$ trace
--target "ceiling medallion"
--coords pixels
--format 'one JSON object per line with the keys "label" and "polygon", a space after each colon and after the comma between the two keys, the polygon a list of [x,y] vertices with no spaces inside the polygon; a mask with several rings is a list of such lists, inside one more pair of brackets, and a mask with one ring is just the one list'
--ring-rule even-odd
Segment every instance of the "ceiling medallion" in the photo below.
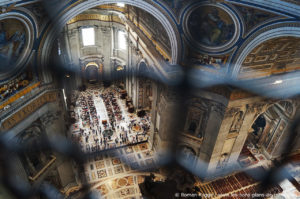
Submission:
{"label": "ceiling medallion", "polygon": [[228,8],[223,5],[215,4],[201,4],[190,9],[187,13],[185,17],[185,32],[191,44],[195,46],[199,49],[203,51],[212,52],[220,52],[226,50],[231,47],[237,40],[240,32],[239,23],[237,18]]}
{"label": "ceiling medallion", "polygon": [[13,75],[19,71],[21,71],[20,68],[24,66],[29,55],[30,54],[33,41],[31,34],[31,29],[26,20],[25,20],[20,16],[12,16],[8,13],[0,15],[0,58],[1,62],[0,67],[0,81],[5,79]]}

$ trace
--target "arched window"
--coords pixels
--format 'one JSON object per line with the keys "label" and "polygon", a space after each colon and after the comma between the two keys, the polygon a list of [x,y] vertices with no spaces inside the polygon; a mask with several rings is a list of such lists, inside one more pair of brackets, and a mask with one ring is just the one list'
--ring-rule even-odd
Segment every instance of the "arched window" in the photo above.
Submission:
{"label": "arched window", "polygon": [[120,30],[119,32],[118,30],[118,46],[120,50],[126,50],[127,45],[126,38],[126,34],[125,32]]}
{"label": "arched window", "polygon": [[95,32],[93,27],[90,27],[86,28],[82,28],[82,38],[83,46],[90,46],[95,45]]}

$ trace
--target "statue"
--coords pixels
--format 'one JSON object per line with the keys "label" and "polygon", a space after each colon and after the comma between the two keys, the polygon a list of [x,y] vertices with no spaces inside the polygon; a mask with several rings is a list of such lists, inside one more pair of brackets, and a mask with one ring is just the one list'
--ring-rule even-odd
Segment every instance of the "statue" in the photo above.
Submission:
{"label": "statue", "polygon": [[239,112],[235,114],[233,121],[233,122],[230,128],[230,132],[238,132],[240,129],[242,125],[243,121],[243,111],[239,111]]}

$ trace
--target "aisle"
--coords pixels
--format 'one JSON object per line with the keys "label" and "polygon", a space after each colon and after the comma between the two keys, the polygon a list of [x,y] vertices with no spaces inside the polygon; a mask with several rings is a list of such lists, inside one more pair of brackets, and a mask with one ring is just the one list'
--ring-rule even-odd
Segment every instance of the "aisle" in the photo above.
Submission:
{"label": "aisle", "polygon": [[147,141],[149,136],[150,122],[150,118],[147,114],[144,118],[140,118],[135,114],[128,113],[125,101],[120,99],[119,96],[118,89],[114,87],[105,88],[97,88],[87,88],[86,91],[79,92],[79,93],[74,110],[76,117],[76,123],[72,125],[71,136],[74,141],[79,142],[83,151],[88,152],[92,152],[112,149],[134,144],[142,143]]}

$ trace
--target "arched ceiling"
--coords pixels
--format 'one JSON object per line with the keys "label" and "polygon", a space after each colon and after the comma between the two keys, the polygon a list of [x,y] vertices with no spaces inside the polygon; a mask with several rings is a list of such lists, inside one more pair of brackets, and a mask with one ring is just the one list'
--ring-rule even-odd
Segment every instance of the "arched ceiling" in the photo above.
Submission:
{"label": "arched ceiling", "polygon": [[[210,72],[227,73],[235,78],[252,78],[265,77],[275,74],[280,74],[298,69],[296,55],[290,57],[288,60],[276,59],[271,56],[269,57],[262,52],[258,54],[253,54],[256,49],[252,50],[252,46],[259,45],[255,44],[249,47],[249,40],[258,40],[258,35],[280,26],[283,29],[300,25],[298,18],[300,15],[299,7],[300,2],[297,0],[270,0],[266,1],[256,0],[215,0],[200,1],[198,0],[159,0],[155,1],[147,0],[140,1],[130,0],[122,0],[123,3],[137,7],[141,10],[146,10],[157,18],[166,30],[166,34],[162,34],[161,29],[154,30],[156,34],[167,35],[170,39],[170,43],[172,54],[172,64],[178,64],[186,66],[204,69]],[[91,8],[103,9],[104,4],[118,3],[118,0],[91,0],[87,1],[75,0],[71,1],[63,0],[44,1],[40,0],[31,1],[25,0],[0,1],[1,10],[0,15],[4,15],[13,11],[26,12],[26,16],[34,16],[32,22],[38,27],[36,32],[37,38],[35,44],[32,49],[33,52],[38,52],[32,58],[36,65],[41,65],[42,71],[48,62],[49,56],[49,49],[60,29],[70,20],[77,15]],[[197,16],[195,12],[204,10],[211,15],[207,19],[210,28],[202,35],[206,36],[206,40],[196,37],[202,33],[197,28]],[[53,81],[45,75],[39,74],[45,83]],[[258,41],[264,43],[260,45],[269,45],[268,42],[264,42],[267,39]],[[229,32],[234,25],[235,30],[234,34]],[[205,43],[205,49],[199,44]],[[282,52],[276,52],[280,58]],[[243,67],[239,67],[244,59]],[[53,23],[45,22],[52,19]],[[228,21],[223,17],[228,15]],[[286,48],[285,51],[291,51],[291,49]],[[283,67],[284,62],[287,66]],[[231,67],[236,69],[231,70]],[[45,10],[49,11],[47,14]]]}
{"label": "arched ceiling", "polygon": [[245,59],[239,72],[238,78],[242,79],[255,78],[259,78],[274,75],[280,74],[293,71],[300,69],[300,38],[294,37],[280,37],[278,38],[274,38],[262,43],[252,50],[250,54]]}

